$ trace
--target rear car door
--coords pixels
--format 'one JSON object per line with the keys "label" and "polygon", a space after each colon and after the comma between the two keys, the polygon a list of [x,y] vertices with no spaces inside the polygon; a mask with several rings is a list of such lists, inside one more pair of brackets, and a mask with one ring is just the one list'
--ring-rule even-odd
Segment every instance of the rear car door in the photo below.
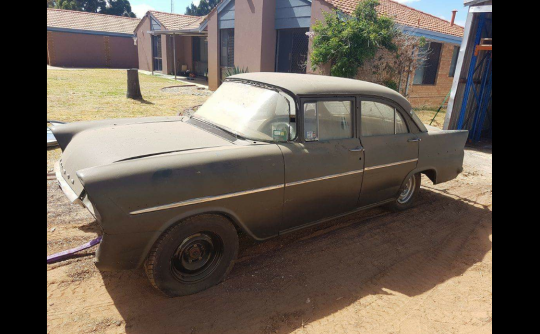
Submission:
{"label": "rear car door", "polygon": [[355,98],[335,98],[323,99],[301,99],[301,110],[299,120],[299,137],[297,141],[279,144],[284,156],[285,172],[284,215],[282,231],[291,230],[316,221],[350,211],[356,208],[359,193],[361,189],[363,169],[363,149],[357,136],[356,123],[357,116]]}
{"label": "rear car door", "polygon": [[411,130],[414,126],[405,113],[397,105],[393,105],[391,102],[362,98],[360,105],[360,138],[365,151],[365,166],[362,192],[359,198],[359,207],[382,202],[396,197],[407,175],[417,166],[419,153],[419,138]]}

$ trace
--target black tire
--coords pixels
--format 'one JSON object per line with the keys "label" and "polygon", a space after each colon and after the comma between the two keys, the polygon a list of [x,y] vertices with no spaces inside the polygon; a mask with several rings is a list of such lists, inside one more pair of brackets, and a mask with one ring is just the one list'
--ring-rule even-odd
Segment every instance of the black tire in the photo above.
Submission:
{"label": "black tire", "polygon": [[149,254],[144,266],[147,275],[152,285],[168,296],[175,297],[189,295],[205,290],[223,281],[232,268],[237,257],[239,245],[237,231],[228,219],[218,215],[206,214],[187,219],[168,229],[156,242]]}
{"label": "black tire", "polygon": [[[421,174],[415,174],[408,179],[404,181],[397,198],[387,206],[391,211],[398,212],[403,211],[409,209],[413,205],[415,200],[418,195],[420,189],[421,183]],[[404,201],[400,198],[407,185],[410,178],[414,183],[413,187],[411,187],[413,192],[410,196],[411,197],[407,196],[406,200]]]}

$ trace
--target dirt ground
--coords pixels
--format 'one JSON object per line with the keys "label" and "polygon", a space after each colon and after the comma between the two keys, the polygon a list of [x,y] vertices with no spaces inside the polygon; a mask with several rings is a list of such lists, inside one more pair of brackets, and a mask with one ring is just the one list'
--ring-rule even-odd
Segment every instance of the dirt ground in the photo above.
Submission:
{"label": "dirt ground", "polygon": [[[243,237],[238,261],[226,282],[196,295],[173,299],[165,297],[151,287],[142,270],[100,273],[93,264],[92,250],[74,259],[47,266],[47,326],[50,333],[306,333],[492,333],[492,156],[491,152],[468,149],[466,153],[465,172],[454,181],[436,186],[424,177],[423,188],[413,209],[396,215],[378,207],[259,244]],[[70,205],[53,181],[47,181],[47,253],[51,254],[83,243],[95,237],[99,230],[96,222],[81,208]]]}

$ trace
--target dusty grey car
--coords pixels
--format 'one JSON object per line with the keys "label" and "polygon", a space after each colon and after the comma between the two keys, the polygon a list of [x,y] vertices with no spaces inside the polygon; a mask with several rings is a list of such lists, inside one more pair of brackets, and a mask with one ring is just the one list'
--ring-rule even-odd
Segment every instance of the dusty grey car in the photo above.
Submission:
{"label": "dusty grey car", "polygon": [[436,184],[454,179],[462,170],[467,131],[428,131],[412,110],[408,101],[393,90],[367,82],[323,76],[268,73],[253,73],[230,77],[192,117],[170,117],[110,120],[67,124],[52,129],[64,153],[55,168],[59,184],[69,199],[86,207],[96,218],[103,230],[103,238],[96,255],[96,265],[102,270],[132,269],[143,265],[152,284],[169,296],[187,295],[206,289],[223,280],[232,267],[238,252],[238,232],[242,231],[256,240],[263,240],[370,207],[385,205],[394,210],[404,210],[411,206],[420,188],[421,174],[425,174]]}

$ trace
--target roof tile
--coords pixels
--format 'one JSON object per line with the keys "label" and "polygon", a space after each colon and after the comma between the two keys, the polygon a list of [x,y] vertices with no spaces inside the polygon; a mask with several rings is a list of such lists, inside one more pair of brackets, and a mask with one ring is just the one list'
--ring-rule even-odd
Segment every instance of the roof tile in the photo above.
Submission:
{"label": "roof tile", "polygon": [[[435,16],[410,7],[391,0],[379,0],[380,4],[377,8],[378,12],[381,14],[394,18],[395,22],[400,24],[450,35],[462,37],[464,33],[464,28],[458,25],[451,25],[450,22]],[[353,12],[361,0],[324,0],[338,9],[348,14],[354,13]]]}
{"label": "roof tile", "polygon": [[205,17],[174,14],[164,12],[154,11],[149,11],[149,13],[157,19],[165,28],[165,30],[173,30],[192,29],[198,28],[200,24],[205,18]]}
{"label": "roof tile", "polygon": [[79,11],[75,11],[47,8],[47,27],[80,30],[94,31],[114,33],[133,34],[134,29],[138,24],[140,20],[136,18],[123,17],[119,16],[99,14]]}

